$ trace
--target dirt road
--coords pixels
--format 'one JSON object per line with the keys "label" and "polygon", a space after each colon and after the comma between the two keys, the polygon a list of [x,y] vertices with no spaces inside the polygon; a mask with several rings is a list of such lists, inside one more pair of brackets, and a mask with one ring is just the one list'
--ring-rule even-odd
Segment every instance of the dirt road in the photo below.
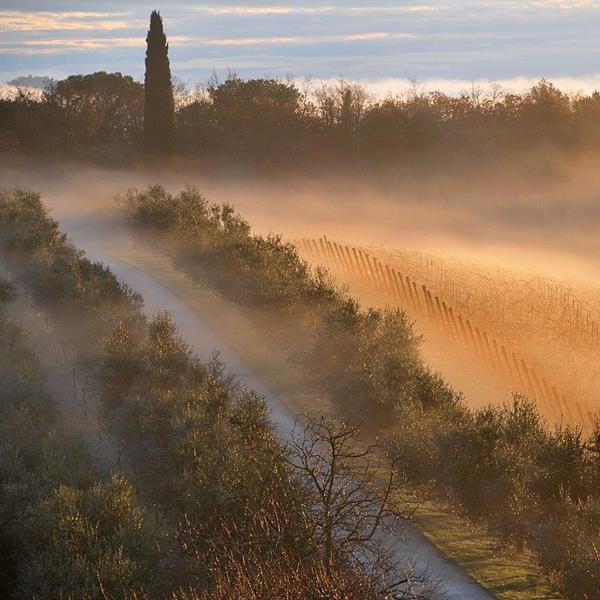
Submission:
{"label": "dirt road", "polygon": [[[118,277],[144,296],[146,311],[151,314],[165,309],[170,312],[179,332],[187,343],[199,354],[206,356],[217,350],[227,368],[238,380],[264,397],[271,412],[271,418],[282,440],[288,440],[297,418],[285,405],[219,336],[206,325],[201,316],[171,291],[140,269],[119,259],[96,246],[85,248],[89,256],[106,264]],[[393,532],[384,542],[392,548],[400,538],[402,542],[397,550],[398,558],[414,565],[415,574],[425,577],[436,584],[435,597],[441,600],[489,600],[493,597],[480,586],[459,567],[448,559],[411,524],[406,524]]]}

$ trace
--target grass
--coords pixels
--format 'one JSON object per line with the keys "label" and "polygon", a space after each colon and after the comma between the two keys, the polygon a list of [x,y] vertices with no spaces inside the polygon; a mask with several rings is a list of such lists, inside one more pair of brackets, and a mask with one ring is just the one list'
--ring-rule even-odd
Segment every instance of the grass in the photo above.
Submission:
{"label": "grass", "polygon": [[501,600],[560,600],[560,596],[556,595],[530,552],[518,554],[502,548],[494,537],[486,532],[484,528],[472,524],[448,508],[433,500],[423,500],[420,494],[421,502],[415,516],[415,522],[424,535],[448,557],[458,564],[486,589]]}
{"label": "grass", "polygon": [[[201,316],[203,320],[272,391],[296,414],[331,412],[331,407],[316,395],[306,393],[300,372],[289,365],[267,337],[258,331],[247,311],[225,300],[209,288],[195,285],[183,274],[175,271],[167,258],[148,251],[135,251],[120,249],[113,254],[118,258],[145,272],[170,290],[175,296],[192,310]],[[560,600],[541,571],[531,553],[516,554],[499,546],[497,539],[483,528],[470,522],[436,500],[428,499],[424,493],[417,493],[420,503],[414,519],[422,533],[449,558],[458,564],[475,580],[500,600]]]}

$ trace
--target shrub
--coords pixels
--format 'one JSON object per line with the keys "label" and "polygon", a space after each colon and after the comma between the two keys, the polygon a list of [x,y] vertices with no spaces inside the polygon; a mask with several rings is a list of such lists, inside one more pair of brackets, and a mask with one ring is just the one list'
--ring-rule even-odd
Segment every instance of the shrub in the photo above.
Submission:
{"label": "shrub", "polygon": [[382,424],[401,403],[419,402],[428,407],[455,401],[456,395],[439,377],[424,367],[419,354],[419,339],[402,310],[389,309],[364,311],[322,271],[313,272],[305,261],[301,260],[292,245],[284,243],[276,236],[263,237],[252,233],[250,226],[228,206],[210,205],[197,189],[188,187],[178,195],[170,194],[160,186],[151,186],[145,192],[130,188],[123,196],[121,206],[131,229],[147,236],[157,236],[175,263],[199,283],[208,283],[228,298],[249,309],[268,311],[270,329],[284,349],[289,360],[302,366],[316,391],[327,394],[343,413],[350,416],[362,415],[366,422]]}
{"label": "shrub", "polygon": [[[194,187],[173,196],[156,185],[145,191],[128,189],[122,205],[131,228],[159,243],[174,262],[198,283],[208,283],[226,297],[269,319],[270,330],[290,361],[301,364],[312,387],[328,396],[341,414],[366,423],[376,431],[384,427],[390,456],[414,482],[436,487],[438,494],[449,495],[470,518],[486,524],[504,542],[522,550],[526,543],[540,549],[533,532],[567,525],[559,507],[565,496],[579,502],[590,496],[598,499],[598,435],[584,441],[580,431],[562,427],[550,432],[543,425],[534,404],[519,396],[506,406],[469,410],[458,393],[424,365],[419,350],[419,339],[402,310],[364,310],[344,291],[334,286],[323,271],[312,271],[290,246],[273,236],[266,238],[252,233],[250,226],[227,206],[210,205]],[[572,598],[589,592],[576,576],[568,580],[570,568],[594,571],[598,557],[593,548],[584,545],[581,564],[573,552],[559,565],[561,590]],[[564,97],[558,97],[551,88],[541,86],[531,98],[533,115],[539,102],[545,106],[551,97],[557,101],[555,118],[561,118]],[[548,568],[550,563],[540,554],[541,563]]]}
{"label": "shrub", "polygon": [[[113,597],[124,597],[134,589],[156,589],[152,573],[158,573],[157,557],[151,548],[156,539],[146,528],[142,511],[128,482],[121,476],[115,476],[109,484],[98,483],[94,465],[81,438],[63,427],[53,399],[45,390],[39,363],[26,345],[22,331],[8,320],[0,308],[0,503],[0,569],[3,575],[0,579],[1,597],[27,598],[100,597],[102,588]],[[5,282],[0,281],[1,289],[9,289]]]}
{"label": "shrub", "polygon": [[[87,595],[132,593],[142,585],[155,588],[149,596],[178,588],[206,588],[223,579],[221,573],[213,571],[218,553],[225,548],[237,561],[252,555],[261,557],[265,574],[274,552],[288,557],[297,568],[311,572],[311,565],[319,563],[308,505],[312,502],[310,490],[293,474],[284,448],[279,444],[269,421],[264,401],[229,378],[217,359],[204,363],[196,357],[179,337],[167,313],[148,318],[141,312],[141,298],[122,285],[104,266],[90,262],[65,239],[45,213],[37,195],[13,190],[0,194],[0,236],[7,240],[0,248],[36,300],[61,327],[73,321],[82,327],[72,341],[91,385],[99,395],[104,419],[146,501],[156,506],[156,521],[167,534],[175,528],[177,546],[160,551],[161,568],[155,568],[156,578],[149,576],[147,547],[142,538],[135,538],[139,521],[129,501],[132,492],[122,481],[113,481],[108,488],[93,488],[84,494],[79,486],[66,484],[45,503],[32,520],[43,548],[39,548],[23,583],[44,596],[44,580],[65,595],[80,593]],[[7,230],[14,225],[23,229],[33,242],[25,253]],[[243,224],[223,214],[217,218],[231,231],[243,230]],[[350,581],[358,576],[340,562],[340,569]],[[57,554],[43,554],[48,544],[57,544]],[[115,543],[123,538],[136,540],[132,546]],[[30,210],[20,210],[20,197]],[[95,333],[90,342],[82,331]]]}

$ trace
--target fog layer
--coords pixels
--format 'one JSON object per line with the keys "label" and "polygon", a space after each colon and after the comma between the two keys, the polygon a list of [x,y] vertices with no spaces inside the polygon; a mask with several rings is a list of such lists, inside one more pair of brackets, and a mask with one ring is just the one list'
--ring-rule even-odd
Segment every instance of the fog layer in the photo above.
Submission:
{"label": "fog layer", "polygon": [[105,170],[74,165],[48,166],[33,164],[0,167],[0,180],[5,187],[26,186],[43,193],[44,200],[69,233],[77,239],[85,231],[107,223],[117,194],[127,187],[159,183],[174,191],[188,184],[195,185],[213,202],[232,204],[260,233],[275,232],[289,238],[326,236],[354,243],[419,251],[568,280],[582,280],[594,286],[600,275],[600,264],[597,259],[600,242],[600,203],[597,172],[594,164],[582,163],[563,166],[559,174],[553,167],[546,175],[538,169],[529,176],[526,169],[511,169],[476,175],[447,173],[438,177],[385,173],[287,175],[283,177],[253,177],[245,173],[202,174],[196,171],[157,173],[146,170]]}

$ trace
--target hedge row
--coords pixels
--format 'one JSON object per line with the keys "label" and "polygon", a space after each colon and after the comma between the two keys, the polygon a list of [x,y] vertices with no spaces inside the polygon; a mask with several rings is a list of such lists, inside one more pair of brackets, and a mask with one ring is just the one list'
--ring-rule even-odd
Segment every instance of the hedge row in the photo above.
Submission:
{"label": "hedge row", "polygon": [[296,582],[306,598],[382,598],[381,584],[372,575],[360,569],[341,548],[335,564],[325,563],[315,533],[318,527],[311,492],[295,477],[286,452],[273,433],[264,401],[235,382],[216,359],[205,363],[194,355],[178,335],[166,312],[147,319],[142,310],[142,299],[115,278],[107,268],[89,261],[60,233],[57,223],[49,218],[37,194],[19,189],[0,193],[0,252],[39,304],[59,325],[62,331],[74,331],[71,341],[98,397],[103,421],[126,460],[126,469],[138,487],[143,503],[156,507],[155,517],[159,530],[169,537],[161,557],[161,588],[149,589],[149,597],[163,597],[161,589],[191,589],[189,596],[206,597],[243,590],[248,581],[255,581],[266,590],[273,580]]}
{"label": "hedge row", "polygon": [[412,481],[431,486],[438,494],[454,496],[461,510],[519,549],[526,544],[537,552],[541,566],[553,577],[566,598],[600,598],[600,428],[586,440],[580,430],[562,426],[550,431],[542,422],[535,406],[519,396],[504,406],[473,410],[438,375],[427,370],[419,353],[419,339],[403,312],[394,309],[364,310],[320,270],[312,271],[290,245],[273,235],[265,237],[253,233],[249,224],[229,207],[211,204],[194,188],[187,188],[175,196],[157,185],[144,190],[129,189],[122,198],[122,208],[131,229],[160,247],[196,283],[209,285],[262,318],[290,361],[301,364],[312,387],[329,397],[342,415],[356,418],[385,431],[389,453]]}

